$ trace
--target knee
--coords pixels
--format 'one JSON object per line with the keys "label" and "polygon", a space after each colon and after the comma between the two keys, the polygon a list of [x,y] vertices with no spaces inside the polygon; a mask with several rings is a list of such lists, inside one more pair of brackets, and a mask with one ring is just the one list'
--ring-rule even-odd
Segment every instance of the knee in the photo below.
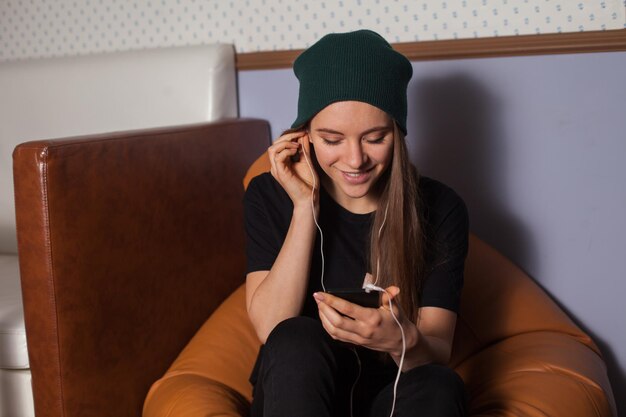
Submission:
{"label": "knee", "polygon": [[[467,416],[467,398],[463,381],[452,369],[441,365],[428,364],[420,366],[402,374],[398,388],[397,416],[406,416],[415,415],[415,410],[420,410],[420,415],[429,416]],[[379,416],[391,407],[392,395],[392,384],[388,384],[384,391],[384,395],[377,396],[372,407],[371,416]]]}
{"label": "knee", "polygon": [[433,378],[437,386],[441,387],[441,391],[450,393],[456,398],[462,398],[465,394],[465,388],[464,383],[460,376],[452,369],[446,366],[440,365],[433,365],[435,378]]}
{"label": "knee", "polygon": [[266,349],[282,356],[292,353],[297,353],[301,359],[308,352],[312,352],[319,351],[320,347],[325,346],[328,342],[328,337],[320,322],[308,317],[302,317],[300,316],[287,319],[279,323],[269,334],[265,344]]}
{"label": "knee", "polygon": [[418,368],[405,374],[409,380],[410,385],[416,379],[420,379],[421,385],[428,388],[430,398],[444,401],[465,402],[466,396],[464,382],[456,372],[450,368],[446,366],[435,364],[429,364]]}

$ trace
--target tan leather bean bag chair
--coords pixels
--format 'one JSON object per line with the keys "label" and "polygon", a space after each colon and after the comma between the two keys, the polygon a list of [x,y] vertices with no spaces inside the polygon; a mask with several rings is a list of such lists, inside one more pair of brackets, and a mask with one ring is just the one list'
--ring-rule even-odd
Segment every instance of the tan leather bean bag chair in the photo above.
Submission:
{"label": "tan leather bean bag chair", "polygon": [[[471,236],[461,310],[458,318],[450,367],[454,368],[464,380],[469,394],[469,415],[474,416],[506,416],[567,417],[616,416],[616,409],[604,362],[598,348],[530,278],[508,260],[475,236]],[[154,383],[144,403],[144,417],[197,416],[245,416],[250,405],[252,388],[248,380],[260,344],[248,319],[245,304],[245,289],[242,285],[220,306],[196,334],[163,377]],[[270,170],[265,154],[252,165],[244,181],[245,186],[254,175]]]}

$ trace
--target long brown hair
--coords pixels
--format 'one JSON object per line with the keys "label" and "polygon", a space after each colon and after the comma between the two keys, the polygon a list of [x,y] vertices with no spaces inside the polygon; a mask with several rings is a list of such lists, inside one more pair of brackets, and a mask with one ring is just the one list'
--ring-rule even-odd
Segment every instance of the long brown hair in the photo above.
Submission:
{"label": "long brown hair", "polygon": [[377,281],[377,285],[384,288],[394,284],[401,289],[397,299],[402,309],[411,320],[416,320],[424,271],[425,255],[419,191],[418,185],[419,177],[416,169],[410,162],[404,136],[394,122],[394,144],[392,161],[384,177],[380,179],[384,181],[375,214],[371,230],[369,259],[371,271]]}

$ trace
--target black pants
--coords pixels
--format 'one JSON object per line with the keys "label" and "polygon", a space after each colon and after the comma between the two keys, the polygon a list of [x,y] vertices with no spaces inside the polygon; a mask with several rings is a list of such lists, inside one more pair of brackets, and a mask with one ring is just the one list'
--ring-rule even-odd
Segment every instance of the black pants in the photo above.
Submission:
{"label": "black pants", "polygon": [[[331,339],[318,321],[307,317],[296,317],[284,321],[276,326],[262,348],[250,380],[255,385],[250,417],[350,417],[350,393],[360,370],[354,349]],[[413,369],[401,375],[397,391],[394,417],[466,416],[466,396],[463,382],[453,370],[440,365],[428,364]],[[380,353],[358,347],[356,351],[361,363],[361,373],[353,393],[353,417],[386,417],[390,415],[397,367],[390,359],[385,360]]]}

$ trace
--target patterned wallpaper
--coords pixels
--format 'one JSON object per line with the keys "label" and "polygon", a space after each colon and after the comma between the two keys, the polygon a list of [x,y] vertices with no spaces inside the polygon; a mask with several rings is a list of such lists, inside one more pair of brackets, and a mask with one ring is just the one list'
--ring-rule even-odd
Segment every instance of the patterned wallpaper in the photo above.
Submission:
{"label": "patterned wallpaper", "polygon": [[87,0],[0,0],[0,62],[10,60],[218,42],[233,43],[238,52],[264,51],[305,48],[325,33],[368,28],[379,32],[391,42],[502,36],[509,35],[619,29],[626,27],[625,0],[456,0],[452,1],[404,0],[315,0]]}

